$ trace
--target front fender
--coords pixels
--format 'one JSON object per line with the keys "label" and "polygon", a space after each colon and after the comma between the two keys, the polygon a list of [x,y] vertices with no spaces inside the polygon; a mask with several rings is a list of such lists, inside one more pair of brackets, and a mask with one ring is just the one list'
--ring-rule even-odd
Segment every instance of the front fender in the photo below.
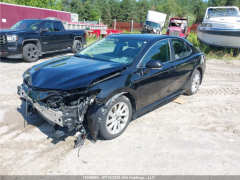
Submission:
{"label": "front fender", "polygon": [[89,109],[87,113],[88,125],[89,129],[94,141],[95,141],[96,143],[99,130],[102,120],[105,116],[107,112],[107,111],[114,101],[119,97],[128,92],[122,92],[115,95],[106,102],[108,103],[103,104],[99,104],[95,101]]}

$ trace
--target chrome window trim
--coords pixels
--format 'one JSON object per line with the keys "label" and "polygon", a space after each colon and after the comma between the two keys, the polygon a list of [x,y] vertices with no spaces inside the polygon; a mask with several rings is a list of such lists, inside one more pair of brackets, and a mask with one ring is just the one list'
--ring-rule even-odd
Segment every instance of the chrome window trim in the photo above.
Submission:
{"label": "chrome window trim", "polygon": [[138,68],[142,68],[146,66],[140,66],[140,65],[142,62],[147,53],[151,50],[153,46],[154,46],[158,43],[164,40],[167,40],[168,42],[170,53],[170,58],[171,60],[166,62],[162,63],[163,64],[175,61],[174,58],[172,61],[172,55],[171,56],[172,51],[171,53],[171,48],[170,44],[169,39],[162,39],[158,41],[153,44],[144,55],[141,59],[136,67]]}
{"label": "chrome window trim", "polygon": [[[185,46],[185,48],[187,44],[191,50],[189,54],[185,56],[178,58],[176,59],[174,56],[174,60],[179,60],[183,58],[188,57],[190,54],[191,56],[192,51],[193,51],[191,47],[188,45],[186,41],[179,38],[171,38],[171,40],[178,39],[178,40],[182,40],[184,42]],[[174,54],[175,56],[175,51],[173,46]]]}

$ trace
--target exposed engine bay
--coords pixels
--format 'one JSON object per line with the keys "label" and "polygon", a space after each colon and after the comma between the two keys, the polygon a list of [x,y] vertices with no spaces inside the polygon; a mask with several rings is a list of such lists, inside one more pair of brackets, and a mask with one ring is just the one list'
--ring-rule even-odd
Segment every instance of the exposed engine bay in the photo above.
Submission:
{"label": "exposed engine bay", "polygon": [[83,126],[84,117],[88,108],[94,101],[99,91],[90,91],[90,92],[79,90],[70,91],[66,92],[62,91],[55,91],[51,90],[51,91],[39,89],[34,89],[23,83],[22,86],[18,86],[18,93],[20,96],[21,100],[26,102],[26,115],[30,115],[36,113],[43,117],[47,121],[52,125],[55,130],[55,137],[59,138],[64,135],[68,132],[74,129],[79,130],[83,135],[87,133],[86,132]]}

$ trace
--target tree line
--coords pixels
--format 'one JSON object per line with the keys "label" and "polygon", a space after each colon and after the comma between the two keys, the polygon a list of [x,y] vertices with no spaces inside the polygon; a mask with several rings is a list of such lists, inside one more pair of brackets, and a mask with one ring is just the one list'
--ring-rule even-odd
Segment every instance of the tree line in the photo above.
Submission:
{"label": "tree line", "polygon": [[65,11],[78,14],[79,16],[79,20],[83,20],[98,21],[99,17],[103,23],[111,26],[114,19],[118,21],[125,22],[129,22],[133,19],[134,23],[135,22],[145,21],[147,14],[148,10],[152,10],[160,12],[165,13],[172,16],[190,16],[190,24],[195,23],[193,22],[201,23],[205,12],[206,8],[210,6],[232,6],[232,5],[240,7],[240,0],[180,0],[0,0],[2,2],[12,3],[22,5],[32,6],[52,9]]}

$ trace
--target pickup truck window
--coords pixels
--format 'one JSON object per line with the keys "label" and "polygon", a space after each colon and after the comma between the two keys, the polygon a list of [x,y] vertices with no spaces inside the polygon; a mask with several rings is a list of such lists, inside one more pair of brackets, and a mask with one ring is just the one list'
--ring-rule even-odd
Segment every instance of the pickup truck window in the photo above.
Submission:
{"label": "pickup truck window", "polygon": [[29,30],[36,30],[39,24],[39,20],[23,20],[21,21],[20,21],[13,25],[10,29],[14,29]]}
{"label": "pickup truck window", "polygon": [[50,22],[45,23],[42,27],[43,28],[48,28],[49,30],[49,32],[53,32],[54,31],[53,24]]}
{"label": "pickup truck window", "polygon": [[63,31],[63,28],[61,23],[59,22],[55,22],[54,25],[54,31]]}

